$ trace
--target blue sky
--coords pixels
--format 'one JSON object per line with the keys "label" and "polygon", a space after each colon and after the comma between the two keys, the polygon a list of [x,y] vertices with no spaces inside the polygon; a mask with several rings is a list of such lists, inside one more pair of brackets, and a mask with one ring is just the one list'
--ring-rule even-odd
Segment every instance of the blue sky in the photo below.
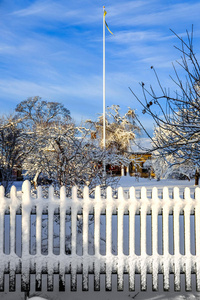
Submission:
{"label": "blue sky", "polygon": [[193,23],[195,39],[194,43],[197,55],[200,51],[200,24],[199,20],[200,6],[200,0],[185,1],[175,0],[86,0],[82,1],[78,0],[69,1],[59,0],[55,1],[5,0],[0,0],[0,95],[1,113],[11,113],[19,102],[29,97],[37,95],[48,101],[57,101],[63,103],[71,112],[72,117],[78,122],[90,118],[95,119],[102,110],[102,27],[103,4],[107,12],[106,20],[110,28],[114,33],[114,37],[106,31],[106,105],[119,104],[124,112],[127,107],[135,108],[147,128],[152,128],[152,121],[146,119],[141,113],[141,109],[129,90],[129,85],[138,95],[142,95],[138,83],[142,81],[148,85],[155,82],[151,68],[151,64],[155,67],[164,85],[171,86],[169,75],[173,73],[172,64],[180,56],[173,46],[179,45],[178,41],[171,32],[170,27],[184,38],[186,29],[190,30]]}

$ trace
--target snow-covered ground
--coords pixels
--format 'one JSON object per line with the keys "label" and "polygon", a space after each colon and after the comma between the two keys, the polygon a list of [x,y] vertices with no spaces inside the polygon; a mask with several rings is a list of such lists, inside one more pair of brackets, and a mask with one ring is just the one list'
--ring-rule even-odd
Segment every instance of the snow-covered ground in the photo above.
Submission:
{"label": "snow-covered ground", "polygon": [[44,298],[40,297],[39,297],[35,296],[37,297],[33,297],[26,299],[29,300],[27,299],[36,300],[46,300]]}
{"label": "snow-covered ground", "polygon": [[162,179],[159,181],[158,181],[155,179],[151,179],[151,180],[144,178],[139,178],[138,181],[135,177],[127,176],[123,176],[125,177],[121,177],[119,181],[118,186],[122,186],[125,189],[127,189],[133,186],[137,189],[142,187],[143,186],[147,187],[148,188],[156,187],[159,189],[161,189],[166,186],[170,188],[177,187],[181,188],[179,189],[183,189],[186,187],[195,188],[194,183],[194,179],[190,180],[191,181],[186,180],[166,179]]}
{"label": "snow-covered ground", "polygon": [[[135,292],[129,292],[128,287],[128,278],[125,274],[124,292],[117,292],[117,276],[113,274],[113,283],[112,292],[105,292],[105,276],[101,274],[101,292],[93,292],[93,275],[90,275],[89,280],[89,292],[82,292],[82,288],[81,275],[78,275],[78,292],[73,292],[69,291],[70,282],[70,278],[67,274],[68,291],[59,293],[55,283],[55,291],[53,292],[46,292],[45,288],[46,282],[45,274],[43,280],[44,293],[35,293],[34,288],[34,277],[32,284],[32,289],[30,293],[29,299],[34,296],[33,300],[40,300],[44,299],[53,300],[85,300],[83,299],[92,300],[101,300],[99,299],[110,300],[149,299],[153,300],[160,299],[173,299],[177,300],[186,299],[200,299],[200,293],[195,291],[196,285],[195,278],[192,274],[193,292],[185,292],[184,275],[181,275],[182,281],[181,292],[174,292],[173,274],[170,275],[170,292],[163,292],[163,276],[159,275],[159,292],[152,292],[152,276],[147,274],[147,292],[140,291],[140,275],[136,275],[135,282]],[[129,188],[133,185],[138,193],[140,189],[144,185],[149,192],[153,187],[157,187],[160,192],[166,185],[171,192],[175,186],[179,187],[181,192],[184,191],[184,187],[190,187],[192,193],[195,191],[194,180],[189,181],[179,180],[163,180],[157,181],[154,179],[150,180],[140,178],[138,182],[134,177],[127,176],[120,179],[118,186],[122,186],[125,192],[128,193]],[[5,300],[25,300],[25,294],[20,292],[10,293],[8,291],[8,287],[7,285],[4,292],[0,293],[0,299]],[[21,188],[21,183],[16,183],[17,189],[19,192]],[[57,274],[55,277],[55,282],[59,279]],[[20,278],[19,276],[18,283],[20,287]]]}
{"label": "snow-covered ground", "polygon": [[[161,189],[162,188],[166,186],[170,188],[172,188],[176,186],[180,188],[190,187],[191,188],[195,188],[194,183],[194,179],[190,180],[191,181],[186,180],[166,179],[162,179],[159,181],[158,181],[155,179],[151,179],[151,180],[144,178],[139,178],[137,181],[136,177],[126,176],[122,176],[119,181],[118,186],[121,186],[126,189],[130,188],[132,186],[139,188],[143,186],[148,187],[146,188],[151,188],[155,186]],[[15,185],[18,191],[20,191],[22,186],[22,182],[20,181],[16,181],[12,184]]]}

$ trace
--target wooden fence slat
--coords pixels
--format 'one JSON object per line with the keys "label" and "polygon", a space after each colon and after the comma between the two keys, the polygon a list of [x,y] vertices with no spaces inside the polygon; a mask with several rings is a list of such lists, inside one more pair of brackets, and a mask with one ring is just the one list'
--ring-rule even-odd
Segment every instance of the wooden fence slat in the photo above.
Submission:
{"label": "wooden fence slat", "polygon": [[186,291],[190,291],[192,290],[191,271],[191,261],[189,257],[191,257],[191,251],[190,247],[191,247],[190,228],[190,217],[192,206],[192,202],[190,196],[190,191],[187,187],[185,190],[185,198],[186,204],[184,208],[184,225],[185,243],[185,254],[186,258],[185,267],[185,287]]}
{"label": "wooden fence slat", "polygon": [[200,289],[200,229],[199,231],[200,227],[200,188],[196,188],[195,191],[195,241],[196,255],[199,259],[197,260],[195,265],[196,269],[196,288],[199,293]]}

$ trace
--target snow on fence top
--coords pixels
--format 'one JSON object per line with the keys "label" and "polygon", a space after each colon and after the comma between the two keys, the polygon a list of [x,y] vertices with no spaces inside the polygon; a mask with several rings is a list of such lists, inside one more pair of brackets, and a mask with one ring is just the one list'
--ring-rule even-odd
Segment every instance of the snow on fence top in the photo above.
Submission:
{"label": "snow on fence top", "polygon": [[[88,280],[89,274],[94,274],[94,290],[100,290],[100,274],[106,274],[106,290],[112,290],[112,274],[117,273],[118,290],[123,290],[123,274],[129,274],[129,290],[135,290],[135,274],[141,274],[141,290],[147,290],[147,273],[152,274],[153,291],[158,289],[158,274],[163,274],[164,290],[169,290],[169,274],[174,273],[175,290],[180,290],[180,274],[185,272],[186,282],[186,290],[191,290],[191,274],[196,273],[197,290],[200,291],[200,188],[196,188],[194,198],[191,197],[189,188],[185,189],[184,198],[180,196],[178,187],[173,189],[173,197],[169,196],[168,188],[163,188],[162,197],[158,197],[158,189],[153,187],[151,197],[147,197],[147,189],[142,187],[140,198],[136,197],[134,186],[130,188],[128,196],[124,195],[122,187],[118,189],[118,198],[113,198],[112,189],[108,186],[106,198],[101,198],[101,192],[98,186],[95,190],[95,198],[90,198],[88,187],[84,187],[83,199],[78,199],[76,187],[72,188],[72,198],[66,198],[65,187],[60,189],[60,198],[54,196],[53,187],[49,188],[49,198],[43,198],[41,189],[39,186],[36,198],[32,198],[30,192],[30,183],[25,181],[22,188],[22,199],[17,198],[15,186],[11,188],[10,198],[4,197],[4,188],[0,186],[0,291],[4,290],[4,273],[9,273],[9,286],[11,291],[15,290],[15,284],[16,274],[21,274],[22,291],[29,290],[30,274],[36,274],[36,291],[41,290],[42,274],[47,273],[47,287],[49,291],[53,290],[53,274],[59,274],[59,290],[65,290],[65,274],[71,274],[71,290],[77,290],[77,274],[82,274],[82,290],[88,290]],[[106,247],[104,253],[102,251],[102,247]],[[58,242],[55,247],[55,238]],[[116,245],[116,251],[112,250]],[[93,252],[89,251],[92,246]],[[184,241],[184,247],[181,246]]]}

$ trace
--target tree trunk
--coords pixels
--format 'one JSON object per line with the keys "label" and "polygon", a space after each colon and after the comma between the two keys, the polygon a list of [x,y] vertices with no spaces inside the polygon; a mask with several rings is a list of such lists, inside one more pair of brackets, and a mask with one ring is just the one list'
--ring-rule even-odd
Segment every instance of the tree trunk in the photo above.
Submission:
{"label": "tree trunk", "polygon": [[36,189],[38,185],[38,178],[41,172],[39,171],[37,171],[33,179],[34,188]]}
{"label": "tree trunk", "polygon": [[124,167],[125,166],[121,165],[121,176],[124,176]]}
{"label": "tree trunk", "polygon": [[127,176],[131,175],[129,173],[129,168],[130,167],[126,166],[126,176]]}
{"label": "tree trunk", "polygon": [[195,173],[195,186],[199,184],[199,169],[197,169]]}

